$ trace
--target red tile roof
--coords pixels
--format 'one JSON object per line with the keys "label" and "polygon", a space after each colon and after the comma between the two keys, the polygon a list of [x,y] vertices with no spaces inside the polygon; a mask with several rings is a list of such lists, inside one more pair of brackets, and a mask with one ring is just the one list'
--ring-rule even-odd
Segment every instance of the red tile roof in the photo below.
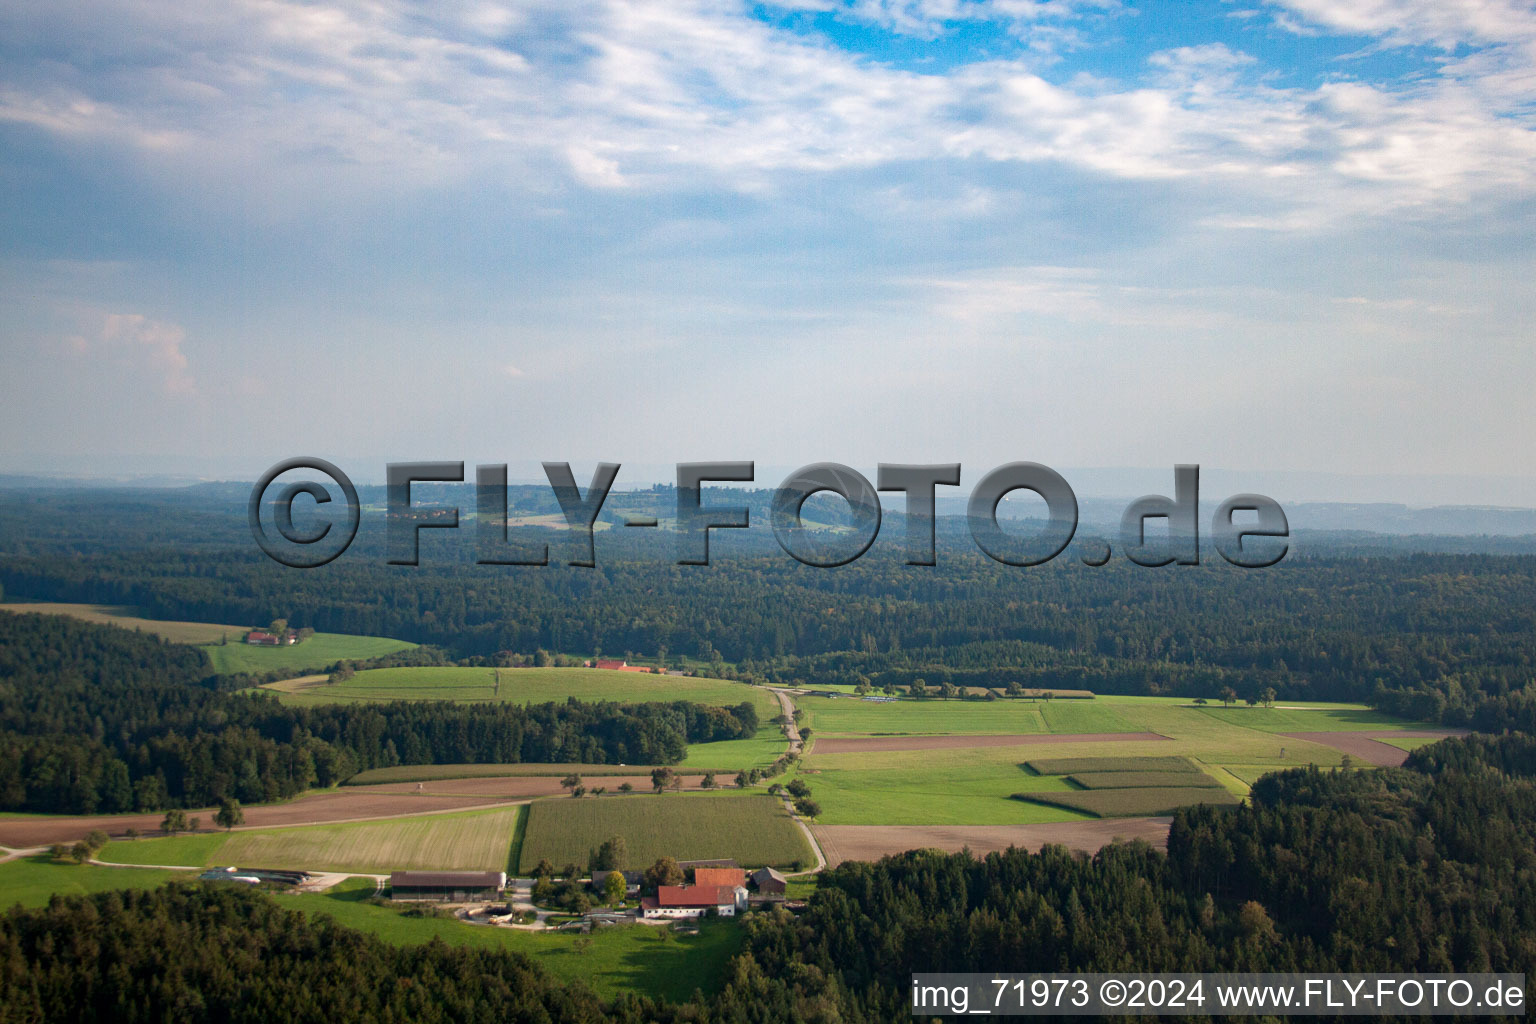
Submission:
{"label": "red tile roof", "polygon": [[659,886],[656,903],[661,907],[684,908],[713,907],[735,903],[734,886]]}
{"label": "red tile roof", "polygon": [[694,884],[701,887],[716,886],[741,886],[745,884],[746,872],[740,868],[699,867],[694,869]]}

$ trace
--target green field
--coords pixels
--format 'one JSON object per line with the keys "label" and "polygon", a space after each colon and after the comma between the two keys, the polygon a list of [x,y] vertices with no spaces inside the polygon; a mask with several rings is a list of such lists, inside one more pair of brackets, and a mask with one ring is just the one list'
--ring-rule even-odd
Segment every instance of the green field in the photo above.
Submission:
{"label": "green field", "polygon": [[1241,799],[1221,788],[1169,787],[1165,788],[1141,788],[1081,790],[1060,793],[1020,792],[1016,798],[1027,804],[1041,804],[1081,811],[1097,817],[1121,817],[1167,815],[1180,808],[1197,804],[1237,805]]}
{"label": "green field", "polygon": [[187,872],[138,868],[107,868],[88,865],[54,863],[48,855],[41,855],[0,863],[0,910],[19,904],[29,907],[46,905],[52,894],[77,895],[127,888],[153,888],[170,879],[187,876]]}
{"label": "green field", "polygon": [[815,860],[804,839],[777,799],[758,793],[640,795],[589,800],[539,800],[530,805],[519,869],[525,875],[543,858],[560,867],[570,862],[585,866],[589,852],[614,835],[624,836],[632,869],[644,868],[665,855],[681,860],[732,858],[744,866],[808,864]]}
{"label": "green field", "polygon": [[[799,770],[822,808],[819,824],[1002,824],[1078,817],[1084,805],[1051,799],[1051,805],[1010,799],[1015,794],[1068,792],[1075,788],[1064,776],[1100,772],[1173,772],[1172,787],[1145,786],[1149,790],[1195,788],[1206,801],[1242,798],[1251,782],[1267,772],[1311,764],[1326,768],[1341,764],[1341,752],[1321,744],[1277,735],[1285,731],[1414,728],[1415,724],[1351,705],[1313,705],[1308,708],[1204,708],[1181,698],[1101,696],[1091,701],[1012,702],[902,701],[888,704],[796,697],[812,707],[813,736],[950,733],[957,735],[1013,732],[1021,737],[1018,745],[939,749],[821,753],[813,743]],[[1031,742],[1046,727],[1054,734],[1147,732],[1168,740]],[[1144,808],[1152,798],[1113,797]],[[1031,715],[1038,716],[1038,728],[1028,729]],[[1122,784],[1101,794],[1129,789]],[[1000,729],[998,714],[1011,725]]]}
{"label": "green field", "polygon": [[346,871],[378,873],[410,869],[465,870],[505,870],[522,806],[487,810],[430,815],[373,822],[263,829],[110,842],[97,858],[114,863],[207,866],[226,863],[251,868]]}
{"label": "green field", "polygon": [[367,670],[356,673],[351,679],[333,685],[273,684],[284,703],[309,705],[355,701],[450,700],[465,702],[506,702],[527,704],[564,701],[572,697],[585,702],[608,701],[626,703],[686,701],[725,707],[751,701],[764,724],[779,713],[778,703],[763,689],[727,680],[577,668],[503,668],[498,692],[495,669],[478,667],[403,667]]}
{"label": "green field", "polygon": [[258,674],[279,671],[298,673],[323,670],[342,660],[366,660],[412,648],[415,644],[388,638],[327,633],[316,633],[307,639],[291,646],[269,647],[255,646],[240,642],[244,632],[230,635],[228,644],[211,643],[201,646],[219,674],[251,673]]}
{"label": "green field", "polygon": [[1082,789],[1092,790],[1138,788],[1218,787],[1219,783],[1203,773],[1192,772],[1120,771],[1078,773],[1067,776],[1068,780]]}
{"label": "green field", "polygon": [[801,725],[811,727],[814,735],[829,736],[1029,734],[1050,733],[1107,733],[1140,731],[1141,727],[1128,720],[1111,700],[1056,700],[1002,699],[994,701],[902,698],[894,701],[865,701],[856,697],[842,698],[795,696],[795,704],[805,712]]}
{"label": "green field", "polygon": [[1060,777],[1025,775],[1017,765],[1003,761],[975,762],[967,758],[968,751],[941,750],[937,751],[905,752],[906,763],[874,769],[852,768],[801,772],[798,777],[811,787],[812,797],[823,807],[817,823],[831,825],[997,825],[1076,820],[1086,816],[1060,808],[1024,804],[1008,798],[1022,789],[1067,790],[1072,786]]}

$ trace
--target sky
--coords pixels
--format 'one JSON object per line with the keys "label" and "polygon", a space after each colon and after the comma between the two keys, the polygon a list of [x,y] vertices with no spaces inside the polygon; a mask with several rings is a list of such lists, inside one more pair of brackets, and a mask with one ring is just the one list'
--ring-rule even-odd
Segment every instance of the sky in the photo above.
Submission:
{"label": "sky", "polygon": [[80,0],[10,0],[0,21],[0,470],[154,471],[251,477],[289,455],[326,456],[377,480],[385,461],[541,462],[665,467],[678,461],[751,459],[778,468],[817,462],[963,462],[968,484],[994,465],[1023,458],[1059,467],[1226,467],[1253,479],[1322,480],[1335,500],[1419,496],[1414,479],[1453,480],[1434,499],[1536,505],[1536,309],[1536,8],[1513,0],[1231,0],[1146,4],[1101,0],[849,0],[474,3]]}

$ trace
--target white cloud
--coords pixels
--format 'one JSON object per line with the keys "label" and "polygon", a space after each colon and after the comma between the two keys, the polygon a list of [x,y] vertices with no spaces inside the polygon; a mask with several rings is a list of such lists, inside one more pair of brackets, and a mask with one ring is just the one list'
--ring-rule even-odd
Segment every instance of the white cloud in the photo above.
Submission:
{"label": "white cloud", "polygon": [[196,383],[189,371],[189,362],[182,349],[187,334],[180,325],[159,321],[134,313],[111,313],[103,317],[99,328],[91,338],[78,333],[67,337],[64,341],[75,356],[93,360],[109,360],[121,366],[145,370],[159,381],[160,385],[168,394],[190,395],[196,393]]}
{"label": "white cloud", "polygon": [[[907,70],[760,22],[729,0],[642,4],[603,0],[525,5],[512,14],[492,5],[460,4],[423,10],[387,0],[365,6],[244,0],[207,8],[94,0],[68,19],[53,5],[31,4],[0,18],[18,36],[71,38],[75,63],[40,57],[0,70],[0,116],[60,135],[125,144],[216,178],[267,172],[277,193],[285,176],[333,175],[385,185],[428,184],[489,171],[522,188],[547,188],[552,162],[577,183],[602,189],[773,189],[783,172],[835,172],[921,161],[1064,165],[1115,179],[1209,181],[1231,200],[1212,223],[1315,227],[1346,216],[1451,209],[1481,195],[1528,196],[1536,187],[1529,13],[1502,1],[1367,0],[1350,4],[1284,0],[1286,11],[1327,28],[1434,42],[1509,40],[1511,45],[1448,60],[1442,72],[1405,85],[1325,82],[1312,88],[1274,88],[1253,58],[1222,45],[1175,48],[1154,55],[1140,81],[1048,80],[1026,58],[981,60],[932,74]],[[838,11],[899,26],[935,28],[970,18],[1061,23],[1104,4],[1021,0],[984,7],[969,0],[861,0]]]}

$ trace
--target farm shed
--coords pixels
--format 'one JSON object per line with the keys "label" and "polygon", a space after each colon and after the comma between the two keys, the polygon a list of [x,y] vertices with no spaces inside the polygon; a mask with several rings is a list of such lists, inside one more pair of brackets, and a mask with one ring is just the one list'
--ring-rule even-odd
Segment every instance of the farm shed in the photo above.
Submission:
{"label": "farm shed", "polygon": [[395,871],[390,876],[391,899],[399,900],[453,902],[495,899],[506,885],[506,875],[502,872]]}
{"label": "farm shed", "polygon": [[765,867],[751,873],[750,877],[758,892],[765,895],[783,895],[786,891],[787,882],[784,875],[770,867]]}

